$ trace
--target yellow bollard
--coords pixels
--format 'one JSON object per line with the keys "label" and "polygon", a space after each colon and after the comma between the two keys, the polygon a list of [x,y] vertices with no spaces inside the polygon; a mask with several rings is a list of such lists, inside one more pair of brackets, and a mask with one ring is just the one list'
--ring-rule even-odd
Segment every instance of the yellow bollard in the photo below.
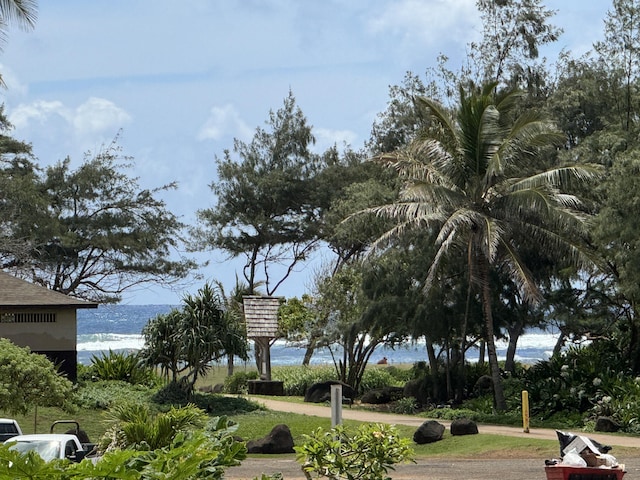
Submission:
{"label": "yellow bollard", "polygon": [[528,391],[524,390],[522,392],[522,408],[523,430],[525,433],[529,433],[529,425],[530,421],[529,412],[529,402]]}

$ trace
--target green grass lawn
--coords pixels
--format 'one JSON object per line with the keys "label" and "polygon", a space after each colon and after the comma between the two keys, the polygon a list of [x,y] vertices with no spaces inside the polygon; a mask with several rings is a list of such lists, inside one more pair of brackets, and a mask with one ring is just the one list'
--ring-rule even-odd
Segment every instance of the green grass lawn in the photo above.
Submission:
{"label": "green grass lawn", "polygon": [[[542,459],[558,457],[558,442],[550,440],[539,440],[522,437],[516,437],[488,434],[483,434],[464,436],[451,436],[447,430],[441,441],[425,445],[414,445],[416,458],[538,458]],[[320,427],[326,430],[331,428],[330,419],[313,416],[271,411],[267,410],[235,415],[228,417],[238,424],[237,435],[246,440],[259,438],[267,434],[275,425],[286,424],[291,430],[296,445],[303,444],[305,435]],[[66,413],[57,408],[38,408],[35,433],[48,433],[51,423],[56,420],[65,419],[77,420],[93,441],[97,441],[105,430],[104,412],[97,410],[78,411],[73,414]],[[15,416],[25,433],[34,433],[34,420],[36,412],[32,411],[28,414]],[[618,459],[638,455],[637,449],[617,447],[613,453]],[[398,425],[397,428],[402,436],[412,439],[415,427]],[[344,424],[348,427],[356,428],[359,422],[345,419]],[[1,411],[0,416],[11,416]],[[60,428],[55,431],[60,433],[64,430]]]}
{"label": "green grass lawn", "polygon": [[[466,436],[452,436],[446,431],[442,441],[425,445],[413,445],[417,457],[461,457],[461,458],[490,456],[494,458],[552,458],[558,456],[558,443],[554,441],[486,434],[482,434]],[[303,436],[320,427],[326,430],[331,428],[331,418],[325,418],[281,412],[265,411],[259,411],[232,417],[239,425],[237,433],[241,438],[248,439],[259,438],[278,424],[286,424],[290,429],[296,445],[302,444],[305,440]],[[403,437],[412,438],[416,428],[409,426],[397,425],[396,428]],[[360,422],[345,419],[344,426],[356,428]]]}

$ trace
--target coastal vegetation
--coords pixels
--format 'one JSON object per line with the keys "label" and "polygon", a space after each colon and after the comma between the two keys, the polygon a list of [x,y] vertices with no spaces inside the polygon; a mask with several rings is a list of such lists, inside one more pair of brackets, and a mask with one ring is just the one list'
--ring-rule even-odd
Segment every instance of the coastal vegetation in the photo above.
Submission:
{"label": "coastal vegetation", "polygon": [[[230,440],[232,431],[253,436],[266,433],[276,419],[254,422],[264,412],[251,401],[198,392],[217,362],[228,361],[221,390],[239,396],[258,371],[234,371],[234,359],[246,359],[249,351],[242,315],[242,295],[277,295],[296,270],[321,254],[326,259],[304,297],[283,299],[279,314],[279,338],[307,349],[303,367],[273,369],[273,378],[282,381],[286,395],[300,398],[314,382],[336,380],[353,387],[358,398],[377,389],[395,388],[396,396],[376,408],[434,418],[470,418],[478,422],[518,424],[522,416],[520,394],[529,391],[532,425],[592,431],[598,418],[608,417],[623,433],[640,434],[640,290],[639,286],[640,78],[638,21],[640,6],[636,0],[614,0],[604,24],[604,38],[583,56],[564,51],[551,66],[539,53],[562,33],[552,22],[553,13],[538,0],[476,1],[484,29],[480,41],[471,43],[465,65],[452,69],[444,55],[421,76],[408,72],[400,85],[391,86],[387,109],[376,118],[367,145],[314,151],[314,131],[291,91],[249,142],[236,140],[234,148],[217,156],[212,207],[196,206],[197,225],[185,225],[161,199],[175,184],[145,190],[126,173],[131,161],[114,141],[73,168],[70,158],[41,169],[27,142],[13,139],[7,117],[0,109],[0,268],[60,292],[103,303],[118,302],[124,291],[150,282],[177,285],[199,266],[187,253],[216,250],[247,261],[229,295],[218,282],[207,283],[170,313],[150,320],[143,332],[146,348],[134,355],[111,352],[80,369],[76,387],[46,379],[51,396],[31,400],[30,391],[4,388],[2,409],[11,414],[10,394],[18,391],[25,401],[15,404],[17,413],[37,406],[36,426],[58,409],[44,404],[68,392],[69,402],[54,401],[79,419],[95,438],[111,431],[114,460],[101,465],[135,464],[139,471],[163,464],[175,469],[181,453],[219,450],[221,464],[205,464],[213,479],[245,454]],[[518,338],[531,326],[561,332],[551,359],[524,367],[516,361]],[[370,365],[377,346],[392,346],[419,339],[426,344],[425,360],[405,369]],[[334,366],[321,370],[308,366],[316,348],[329,349]],[[313,434],[317,426],[305,419],[295,430],[298,440]],[[501,337],[510,343],[504,362],[496,356],[495,340]],[[161,424],[181,431],[179,435],[162,435]],[[469,347],[478,346],[481,355],[470,360]],[[110,413],[112,424],[104,426],[102,413]],[[207,461],[194,456],[189,468]],[[146,451],[134,460],[131,451]]]}
{"label": "coastal vegetation", "polygon": [[[183,384],[165,379],[144,365],[139,354],[111,352],[95,358],[90,366],[80,366],[78,383],[62,406],[33,406],[17,416],[25,432],[46,430],[52,422],[61,418],[74,417],[104,455],[96,466],[50,465],[17,456],[0,447],[0,470],[12,462],[52,478],[70,472],[95,478],[127,478],[108,475],[132,475],[136,472],[152,476],[153,472],[175,472],[178,457],[188,464],[176,478],[220,478],[226,468],[239,463],[246,457],[245,441],[264,437],[275,425],[286,424],[291,430],[301,464],[311,471],[320,471],[328,466],[322,463],[336,446],[329,418],[273,412],[243,397],[247,381],[255,371],[239,372],[228,378],[224,368],[213,369],[198,382],[202,388],[224,380],[223,392],[237,395],[220,395],[197,390],[186,396]],[[640,392],[638,381],[626,379],[613,369],[602,370],[615,351],[606,352],[586,347],[567,352],[549,361],[527,368],[518,365],[517,375],[504,380],[508,411],[496,413],[491,392],[478,393],[460,405],[421,404],[418,398],[403,396],[384,404],[364,404],[358,401],[350,407],[451,420],[465,418],[481,423],[498,423],[519,426],[522,416],[519,400],[520,389],[526,386],[539,388],[532,392],[533,404],[532,426],[584,432],[593,431],[593,419],[600,415],[609,415],[621,424],[623,431],[635,434]],[[554,457],[558,442],[482,435],[459,438],[446,434],[438,445],[414,445],[411,441],[416,428],[398,425],[387,431],[388,426],[346,421],[339,432],[345,444],[357,449],[359,444],[380,437],[384,450],[367,450],[374,458],[345,458],[344,463],[332,463],[332,468],[359,471],[364,467],[357,462],[364,461],[367,467],[385,468],[395,463],[428,456],[464,457],[513,455]],[[365,371],[358,398],[367,392],[392,387],[407,386],[418,378],[424,385],[443,380],[431,376],[425,365],[402,366],[370,365]],[[272,374],[284,383],[287,396],[280,399],[301,402],[308,385],[337,377],[332,367],[274,367]],[[476,365],[477,372],[467,371],[467,379],[482,373]],[[0,409],[0,414],[6,415],[13,410]],[[601,372],[599,377],[593,377],[594,370]]]}

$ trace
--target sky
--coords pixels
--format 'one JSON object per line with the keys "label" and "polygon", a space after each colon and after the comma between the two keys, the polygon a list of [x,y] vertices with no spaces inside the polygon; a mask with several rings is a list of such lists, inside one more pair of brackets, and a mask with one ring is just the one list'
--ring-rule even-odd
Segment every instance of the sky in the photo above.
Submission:
{"label": "sky", "polygon": [[[70,157],[73,167],[79,166],[88,152],[96,152],[117,138],[123,154],[134,158],[129,175],[137,178],[142,188],[153,188],[176,181],[179,189],[162,195],[169,209],[188,224],[196,224],[195,211],[216,205],[210,186],[216,176],[215,159],[233,146],[234,137],[248,143],[258,127],[264,127],[270,111],[279,109],[290,90],[312,126],[317,140],[315,148],[320,153],[335,143],[359,149],[367,140],[377,115],[386,109],[390,86],[401,84],[407,70],[422,76],[428,67],[435,67],[438,54],[446,54],[454,71],[461,64],[468,43],[479,39],[481,28],[474,0],[180,0],[40,0],[36,28],[28,32],[12,27],[0,56],[0,72],[7,86],[0,96],[14,129],[10,135],[31,143],[39,165],[46,166]],[[602,38],[603,20],[612,3],[607,0],[546,0],[545,6],[557,11],[552,23],[565,30],[557,44],[542,53],[552,60],[563,47],[577,56],[591,49],[593,42]],[[195,258],[211,262],[200,271],[205,281],[220,280],[229,292],[241,274],[242,261],[230,261],[222,252],[199,252]],[[203,285],[200,280],[175,291],[151,286],[124,294],[123,304],[178,304],[186,293],[194,293]],[[301,296],[310,285],[314,262],[300,269],[275,293],[285,296]]]}

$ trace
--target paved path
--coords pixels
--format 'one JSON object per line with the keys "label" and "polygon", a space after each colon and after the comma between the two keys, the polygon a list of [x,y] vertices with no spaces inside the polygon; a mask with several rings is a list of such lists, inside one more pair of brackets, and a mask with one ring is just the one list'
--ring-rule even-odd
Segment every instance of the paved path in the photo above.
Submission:
{"label": "paved path", "polygon": [[[417,463],[398,465],[395,471],[389,472],[389,476],[396,480],[463,480],[547,480],[544,465],[544,459],[537,458],[519,459],[420,459]],[[241,466],[228,469],[224,479],[233,480],[251,480],[264,474],[282,473],[284,480],[306,480],[294,455],[275,455],[269,457],[263,456],[247,458]],[[413,426],[417,427],[424,422],[425,418],[406,415],[400,415],[352,409],[345,407],[342,411],[343,419]],[[251,400],[261,404],[271,410],[331,418],[331,410],[329,406],[315,404],[286,402],[274,398],[256,397],[247,397]],[[554,429],[533,429],[528,433],[523,432],[521,428],[498,426],[480,425],[478,430],[483,433],[541,439],[558,440]],[[589,433],[589,437],[607,445],[640,448],[640,438]],[[617,459],[626,465],[626,473],[624,480],[640,479],[640,449],[637,455]],[[450,422],[437,420],[448,427]]]}

